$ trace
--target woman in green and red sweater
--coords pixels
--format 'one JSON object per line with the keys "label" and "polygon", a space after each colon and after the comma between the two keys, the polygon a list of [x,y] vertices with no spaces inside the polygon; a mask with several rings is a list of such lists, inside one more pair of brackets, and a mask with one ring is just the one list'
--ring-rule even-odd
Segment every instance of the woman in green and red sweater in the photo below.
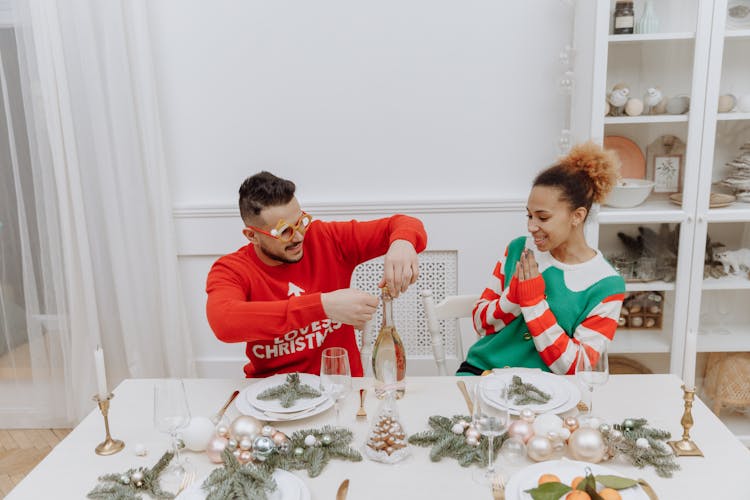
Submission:
{"label": "woman in green and red sweater", "polygon": [[[503,258],[494,266],[490,285],[484,290],[473,311],[475,329],[481,337],[469,350],[466,361],[459,367],[458,375],[481,374],[486,370],[501,367],[536,367],[559,374],[574,374],[580,344],[584,343],[591,358],[597,358],[599,354],[593,346],[606,345],[613,339],[625,291],[624,281],[604,258],[599,250],[590,247],[585,240],[583,227],[593,202],[603,202],[617,180],[619,164],[613,153],[603,151],[597,144],[587,143],[573,148],[569,155],[539,174],[534,181],[527,203],[528,230],[531,236],[518,238],[509,243]],[[588,342],[600,338],[606,342]]]}

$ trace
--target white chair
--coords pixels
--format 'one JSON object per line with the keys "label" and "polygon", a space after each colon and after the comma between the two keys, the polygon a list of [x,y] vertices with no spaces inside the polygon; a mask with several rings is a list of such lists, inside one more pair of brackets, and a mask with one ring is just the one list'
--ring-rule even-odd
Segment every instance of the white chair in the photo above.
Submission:
{"label": "white chair", "polygon": [[[477,295],[462,295],[448,296],[438,304],[434,303],[432,290],[422,290],[421,296],[431,340],[434,358],[437,365],[439,375],[447,375],[445,350],[439,324],[440,320],[458,319],[472,316],[473,307],[478,299]],[[460,328],[457,328],[455,341],[457,357],[460,364],[463,360],[463,348]]]}

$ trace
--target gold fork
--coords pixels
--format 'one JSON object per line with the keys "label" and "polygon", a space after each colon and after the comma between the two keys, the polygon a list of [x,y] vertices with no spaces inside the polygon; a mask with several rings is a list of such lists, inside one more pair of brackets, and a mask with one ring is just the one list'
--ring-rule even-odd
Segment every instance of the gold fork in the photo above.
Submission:
{"label": "gold fork", "polygon": [[181,493],[191,485],[195,477],[195,472],[192,470],[187,470],[183,476],[181,483],[177,492],[177,496]]}
{"label": "gold fork", "polygon": [[360,392],[360,405],[357,411],[356,416],[359,417],[367,417],[367,414],[364,407],[364,403],[365,399],[366,391],[365,389],[360,389],[359,394]]}
{"label": "gold fork", "polygon": [[501,474],[498,474],[493,478],[491,486],[492,490],[493,500],[505,500],[505,486],[503,478]]}

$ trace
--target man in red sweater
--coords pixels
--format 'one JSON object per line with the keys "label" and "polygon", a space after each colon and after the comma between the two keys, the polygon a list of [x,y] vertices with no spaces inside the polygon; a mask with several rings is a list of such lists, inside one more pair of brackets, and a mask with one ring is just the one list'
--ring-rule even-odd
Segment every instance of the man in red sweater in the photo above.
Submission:
{"label": "man in red sweater", "polygon": [[225,342],[246,342],[246,354],[249,360],[244,369],[247,377],[264,377],[278,373],[296,372],[319,373],[321,352],[324,348],[338,346],[346,348],[349,354],[352,376],[363,376],[363,369],[353,328],[361,329],[377,309],[378,298],[350,287],[352,272],[358,264],[385,254],[385,271],[380,286],[387,285],[396,297],[416,281],[418,274],[417,253],[425,249],[427,237],[423,225],[418,219],[402,215],[365,222],[324,222],[315,220],[301,209],[295,195],[295,184],[265,171],[245,179],[239,191],[240,214],[246,227],[241,231],[251,243],[222,257],[212,266],[207,279],[207,319],[217,338]]}

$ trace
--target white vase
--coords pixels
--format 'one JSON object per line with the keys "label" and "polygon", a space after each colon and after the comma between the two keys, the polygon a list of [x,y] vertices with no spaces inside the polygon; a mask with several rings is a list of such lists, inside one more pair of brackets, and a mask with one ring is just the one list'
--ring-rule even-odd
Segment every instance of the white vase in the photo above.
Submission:
{"label": "white vase", "polygon": [[636,33],[644,34],[651,33],[656,33],[659,29],[659,20],[655,13],[652,0],[646,0],[643,13],[636,26]]}

